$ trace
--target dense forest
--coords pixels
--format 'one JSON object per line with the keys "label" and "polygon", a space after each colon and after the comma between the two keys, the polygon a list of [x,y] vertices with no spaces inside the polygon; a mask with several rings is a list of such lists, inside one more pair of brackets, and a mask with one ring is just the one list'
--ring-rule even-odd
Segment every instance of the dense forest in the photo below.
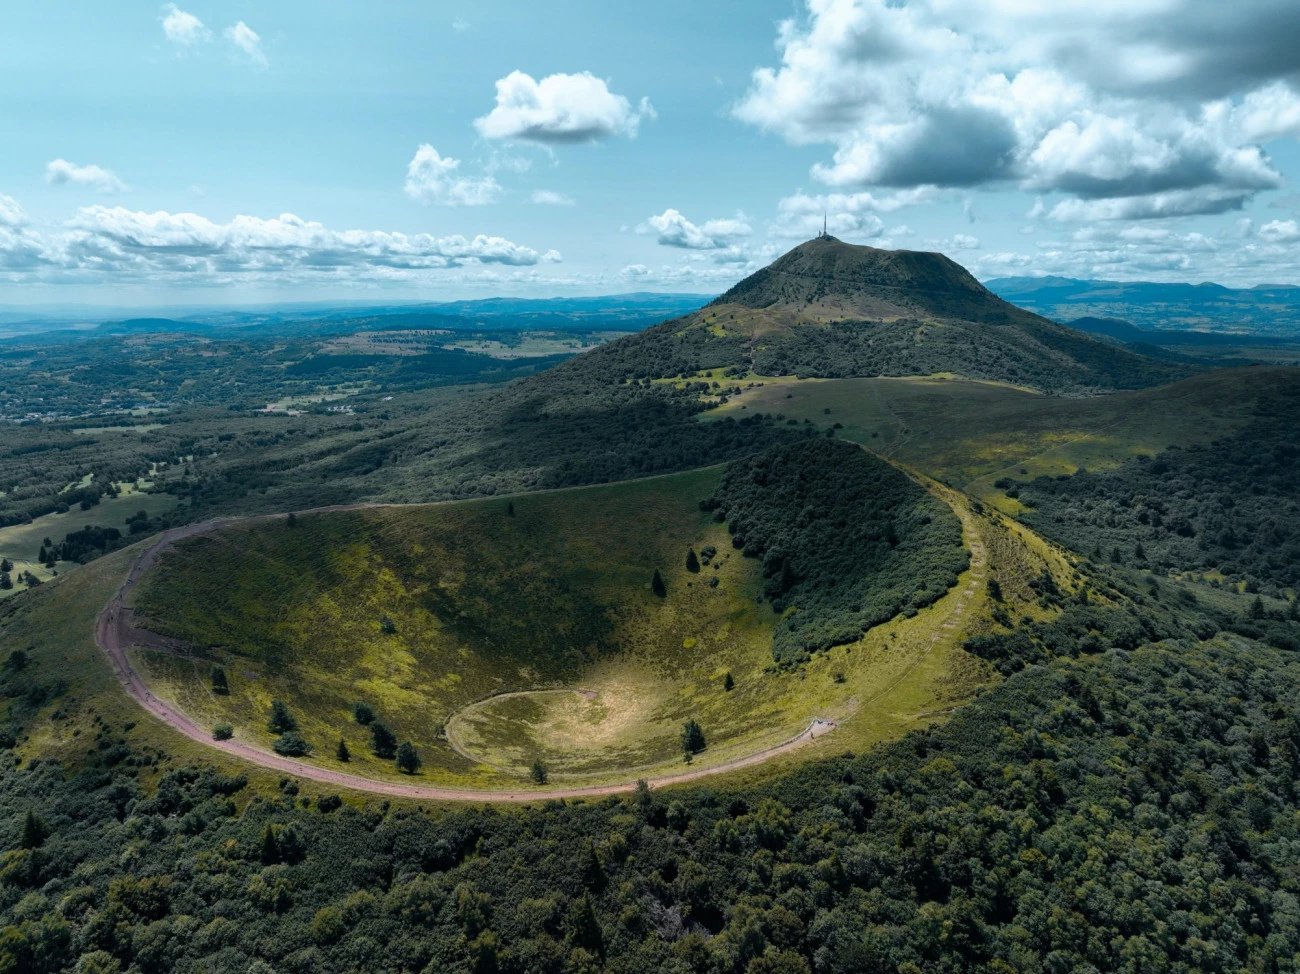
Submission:
{"label": "dense forest", "polygon": [[1205,445],[1169,450],[1130,461],[1111,471],[1085,471],[1059,478],[1042,477],[1023,484],[1000,480],[1028,509],[1021,518],[1038,531],[1092,557],[1160,571],[1217,572],[1258,592],[1264,586],[1272,593],[1300,584],[1300,390],[1261,401],[1256,418],[1240,431]]}
{"label": "dense forest", "polygon": [[962,545],[960,522],[946,506],[892,466],[852,444],[832,439],[818,439],[774,449],[731,463],[716,494],[704,503],[718,521],[727,521],[733,544],[747,557],[762,558],[763,592],[775,612],[786,613],[774,633],[773,654],[779,666],[794,666],[814,652],[859,639],[866,630],[901,613],[912,614],[941,597],[967,566],[970,557]]}
{"label": "dense forest", "polygon": [[[1224,631],[1201,640],[1150,599],[1130,591],[1137,626],[1179,633],[1132,650],[1086,644],[1087,631],[1062,632],[1075,646],[1021,670],[937,727],[861,756],[822,761],[744,789],[695,788],[510,810],[468,809],[435,813],[300,795],[289,779],[275,798],[250,797],[244,780],[197,768],[170,770],[152,790],[138,780],[158,756],[129,750],[111,726],[100,724],[93,766],[69,772],[54,761],[2,759],[0,826],[7,851],[0,866],[0,971],[282,972],[381,971],[513,972],[588,971],[766,974],[800,972],[1286,970],[1300,947],[1300,886],[1290,865],[1300,834],[1300,667],[1294,655]],[[38,655],[14,654],[0,673],[18,719],[62,693]],[[1211,630],[1237,622],[1232,613],[1205,609]]]}

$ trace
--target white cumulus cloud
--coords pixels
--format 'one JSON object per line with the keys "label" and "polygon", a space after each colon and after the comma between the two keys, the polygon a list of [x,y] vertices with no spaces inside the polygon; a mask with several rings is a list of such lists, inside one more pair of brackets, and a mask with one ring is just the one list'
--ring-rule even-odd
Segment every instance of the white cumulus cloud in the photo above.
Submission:
{"label": "white cumulus cloud", "polygon": [[668,208],[661,214],[652,216],[637,229],[639,233],[655,235],[659,244],[672,247],[695,250],[721,250],[731,247],[735,241],[752,234],[752,228],[742,218],[710,220],[699,226],[686,219],[677,209]]}
{"label": "white cumulus cloud", "polygon": [[1259,143],[1300,132],[1300,62],[1290,41],[1300,30],[1300,6],[1281,0],[1246,0],[1229,6],[1188,0],[1066,0],[1046,5],[1007,0],[805,0],[802,13],[781,23],[778,34],[779,65],[755,70],[748,92],[732,110],[736,117],[795,144],[826,144],[832,158],[813,167],[812,177],[834,188],[1013,185],[1071,196],[1082,205],[1064,210],[1081,218],[1108,218],[1120,210],[1135,218],[1237,209],[1260,190],[1276,188],[1282,178]]}
{"label": "white cumulus cloud", "polygon": [[808,238],[821,231],[824,225],[830,234],[846,237],[875,237],[881,235],[884,225],[878,214],[894,212],[905,207],[931,202],[939,195],[931,186],[900,190],[880,196],[866,191],[812,195],[800,192],[781,199],[778,204],[778,218],[771,228],[773,235],[788,238]]}
{"label": "white cumulus cloud", "polygon": [[556,73],[538,80],[517,69],[496,82],[496,104],[490,113],[475,120],[474,125],[480,134],[488,138],[532,141],[547,144],[588,143],[619,135],[635,138],[642,119],[657,117],[650,103],[645,97],[635,109],[626,97],[611,92],[606,82],[588,72],[573,74]]}
{"label": "white cumulus cloud", "polygon": [[239,21],[234,25],[226,28],[223,32],[223,36],[241,55],[254,64],[260,67],[268,66],[268,60],[261,46],[261,37],[243,21]]}
{"label": "white cumulus cloud", "polygon": [[57,158],[46,165],[46,181],[53,185],[72,185],[90,188],[99,193],[110,194],[120,192],[128,187],[111,171],[96,165],[78,165],[62,158]]}
{"label": "white cumulus cloud", "polygon": [[459,175],[460,160],[441,156],[431,144],[421,144],[408,166],[404,189],[408,196],[425,204],[452,206],[473,206],[494,203],[500,195],[501,187],[491,175],[472,177]]}
{"label": "white cumulus cloud", "polygon": [[1295,220],[1274,220],[1260,227],[1258,236],[1270,243],[1285,243],[1300,240],[1300,224]]}
{"label": "white cumulus cloud", "polygon": [[194,15],[180,9],[172,2],[163,7],[165,13],[162,19],[162,27],[167,40],[179,49],[192,48],[209,40],[211,36],[210,30]]}

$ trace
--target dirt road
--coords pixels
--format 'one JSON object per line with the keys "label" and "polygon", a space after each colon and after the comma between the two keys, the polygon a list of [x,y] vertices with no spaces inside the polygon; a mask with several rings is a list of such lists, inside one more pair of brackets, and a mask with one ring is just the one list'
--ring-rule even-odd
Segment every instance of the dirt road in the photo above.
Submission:
{"label": "dirt road", "polygon": [[[237,740],[215,741],[208,728],[200,727],[186,715],[155,696],[127,658],[130,628],[123,600],[142,575],[174,542],[235,523],[231,520],[200,523],[167,530],[135,559],[122,585],[96,620],[97,645],[106,653],[122,688],[153,716],[194,741],[277,772],[370,793],[417,800],[499,802],[529,802],[551,799],[606,796],[635,790],[636,782],[609,785],[550,789],[524,786],[509,791],[485,791],[437,787],[375,780],[300,762]],[[779,745],[716,766],[648,779],[652,788],[680,784],[754,765],[805,745],[835,729],[834,721],[814,719],[804,731]]]}

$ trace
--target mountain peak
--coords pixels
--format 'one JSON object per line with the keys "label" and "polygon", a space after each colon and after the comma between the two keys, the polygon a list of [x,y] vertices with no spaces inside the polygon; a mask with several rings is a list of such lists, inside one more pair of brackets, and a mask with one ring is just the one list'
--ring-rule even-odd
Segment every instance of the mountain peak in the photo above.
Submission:
{"label": "mountain peak", "polygon": [[820,236],[796,246],[767,267],[746,278],[717,299],[713,304],[791,312],[814,319],[858,318],[884,320],[913,315],[968,316],[974,311],[986,313],[995,306],[1001,312],[1003,304],[960,265],[940,253],[903,250],[889,250],[847,243],[830,236]]}

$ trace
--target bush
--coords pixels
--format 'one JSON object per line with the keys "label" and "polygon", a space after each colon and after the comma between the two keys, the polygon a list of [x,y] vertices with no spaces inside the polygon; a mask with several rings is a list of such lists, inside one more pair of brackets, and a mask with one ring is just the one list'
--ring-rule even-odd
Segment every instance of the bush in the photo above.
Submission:
{"label": "bush", "polygon": [[364,726],[368,726],[375,720],[376,716],[374,708],[370,705],[364,702],[355,702],[352,707],[352,715],[357,724]]}
{"label": "bush", "polygon": [[970,562],[961,540],[960,522],[946,506],[893,467],[849,442],[817,440],[772,449],[729,465],[716,492],[703,506],[714,511],[715,520],[726,521],[734,544],[747,557],[762,559],[763,594],[783,617],[778,623],[771,648],[779,666],[796,667],[812,653],[857,640],[867,630],[903,612],[912,613],[942,597]]}
{"label": "bush", "polygon": [[309,755],[314,748],[296,731],[287,731],[276,740],[273,745],[273,750],[279,755],[292,757],[300,757]]}
{"label": "bush", "polygon": [[212,731],[212,735],[214,740],[222,741],[231,739],[233,736],[233,726],[228,723],[222,722],[214,725]]}

